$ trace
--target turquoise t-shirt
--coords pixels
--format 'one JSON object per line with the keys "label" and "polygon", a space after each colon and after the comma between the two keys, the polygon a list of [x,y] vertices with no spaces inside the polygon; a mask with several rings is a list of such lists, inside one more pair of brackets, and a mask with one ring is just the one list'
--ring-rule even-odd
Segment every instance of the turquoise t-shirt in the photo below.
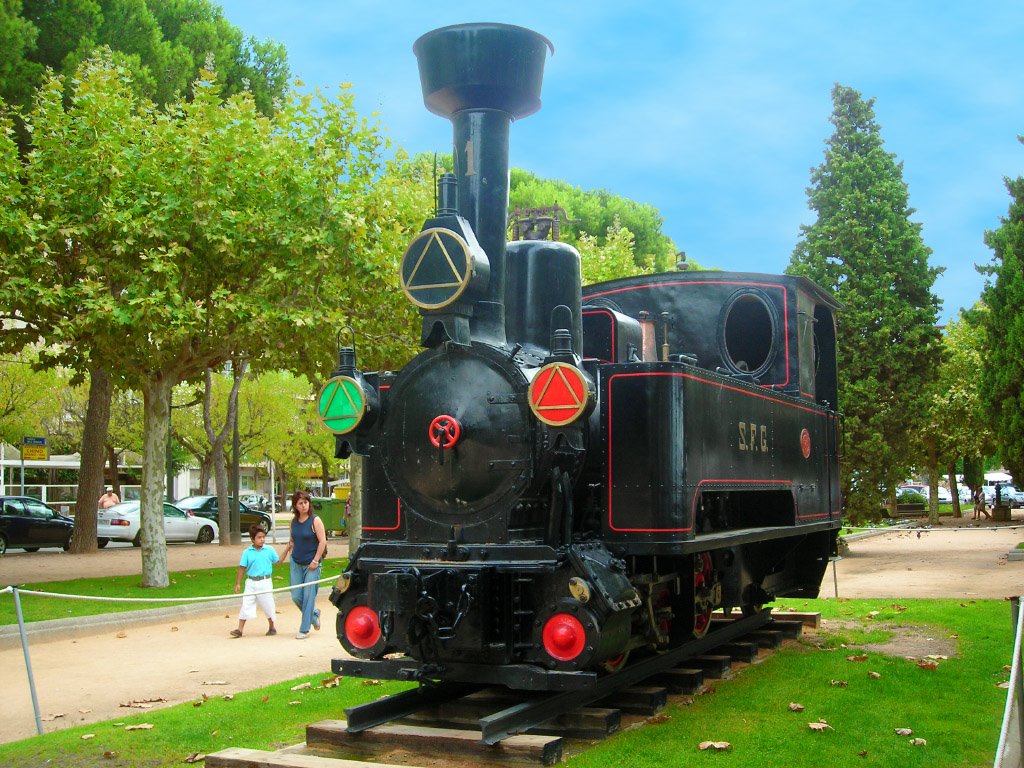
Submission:
{"label": "turquoise t-shirt", "polygon": [[271,576],[273,564],[279,561],[279,557],[273,547],[265,545],[259,550],[251,545],[243,551],[239,565],[246,568],[247,577]]}

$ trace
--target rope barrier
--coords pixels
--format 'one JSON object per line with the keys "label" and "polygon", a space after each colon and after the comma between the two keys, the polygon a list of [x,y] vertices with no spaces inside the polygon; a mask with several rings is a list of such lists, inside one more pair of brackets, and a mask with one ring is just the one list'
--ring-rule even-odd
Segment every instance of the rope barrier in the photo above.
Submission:
{"label": "rope barrier", "polygon": [[[24,589],[7,586],[0,593],[12,592],[16,589],[19,594],[59,598],[73,600],[80,600],[102,602],[159,603],[173,603],[204,602],[245,597],[243,592],[220,595],[174,598],[149,598],[113,597],[81,595]],[[286,586],[269,590],[263,594],[274,594],[308,587],[336,580],[338,576],[331,576],[315,581],[307,582],[293,586]]]}

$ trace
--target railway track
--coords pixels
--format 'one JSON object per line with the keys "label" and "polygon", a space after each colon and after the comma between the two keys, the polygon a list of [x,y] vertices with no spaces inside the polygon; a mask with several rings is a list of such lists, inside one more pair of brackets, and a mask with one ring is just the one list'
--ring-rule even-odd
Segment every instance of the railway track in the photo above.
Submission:
{"label": "railway track", "polygon": [[387,768],[389,759],[407,766],[452,766],[533,762],[549,766],[561,761],[568,745],[603,739],[621,729],[625,721],[652,717],[666,705],[670,696],[697,693],[708,679],[725,678],[734,664],[747,664],[781,646],[785,639],[799,637],[804,626],[818,626],[818,614],[783,614],[776,616],[766,613],[741,618],[716,617],[707,636],[668,652],[632,663],[613,675],[602,676],[584,690],[549,693],[525,693],[484,685],[453,684],[418,688],[346,710],[346,720],[326,720],[306,726],[306,742],[273,752],[239,748],[228,749],[207,756],[205,764],[211,768]]}

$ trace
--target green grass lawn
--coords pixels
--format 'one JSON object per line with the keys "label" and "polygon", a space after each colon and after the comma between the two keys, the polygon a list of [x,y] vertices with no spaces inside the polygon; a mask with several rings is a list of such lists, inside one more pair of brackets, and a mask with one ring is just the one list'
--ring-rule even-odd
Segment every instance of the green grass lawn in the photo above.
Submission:
{"label": "green grass lawn", "polygon": [[[141,588],[139,575],[120,576],[14,585],[19,588],[67,594],[113,597],[144,598],[182,598],[233,594],[237,567],[183,571],[170,574],[170,586],[164,589]],[[143,603],[72,600],[31,595],[21,595],[22,613],[26,622],[79,617],[108,613],[142,610],[172,606],[176,603]],[[0,595],[0,625],[17,623],[17,618],[12,594]],[[326,576],[341,573],[347,562],[346,558],[329,558],[325,561],[322,573]],[[273,581],[275,589],[288,585],[288,567],[277,566]]]}
{"label": "green grass lawn", "polygon": [[[1012,656],[1012,626],[1009,607],[1004,601],[878,600],[798,600],[785,603],[800,610],[820,611],[824,617],[847,620],[841,631],[782,650],[727,681],[710,681],[713,691],[670,706],[657,722],[622,732],[570,758],[568,764],[581,767],[663,768],[678,765],[747,767],[896,766],[900,768],[977,768],[992,765],[1006,691],[996,686],[1009,677],[1004,668]],[[271,749],[302,742],[304,725],[318,720],[343,718],[343,708],[402,689],[401,683],[370,686],[351,678],[327,690],[315,676],[310,689],[291,692],[292,681],[224,700],[212,698],[196,708],[191,703],[122,718],[117,723],[152,723],[154,729],[129,732],[113,721],[78,727],[0,747],[0,765],[21,768],[53,762],[83,768],[104,766],[161,768],[180,765],[189,752],[207,753],[232,746]],[[869,652],[865,661],[850,661],[846,657],[862,655],[856,643],[885,641],[900,626],[924,627],[926,636],[951,640],[956,651],[934,669],[924,669],[903,657]],[[732,748],[721,752],[699,750],[701,741],[728,741]],[[907,727],[928,744],[916,747],[893,729]],[[824,719],[831,728],[813,732],[807,724]],[[802,712],[789,711],[790,702],[804,705]]]}

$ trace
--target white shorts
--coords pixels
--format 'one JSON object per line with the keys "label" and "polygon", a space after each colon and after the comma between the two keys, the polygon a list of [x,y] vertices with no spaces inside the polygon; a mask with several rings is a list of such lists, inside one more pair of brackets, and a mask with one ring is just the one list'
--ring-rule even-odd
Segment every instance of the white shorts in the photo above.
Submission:
{"label": "white shorts", "polygon": [[247,577],[245,585],[239,616],[239,620],[246,620],[255,619],[257,615],[256,607],[257,603],[269,620],[274,621],[276,617],[276,609],[274,596],[271,592],[272,586],[272,579],[253,580]]}

